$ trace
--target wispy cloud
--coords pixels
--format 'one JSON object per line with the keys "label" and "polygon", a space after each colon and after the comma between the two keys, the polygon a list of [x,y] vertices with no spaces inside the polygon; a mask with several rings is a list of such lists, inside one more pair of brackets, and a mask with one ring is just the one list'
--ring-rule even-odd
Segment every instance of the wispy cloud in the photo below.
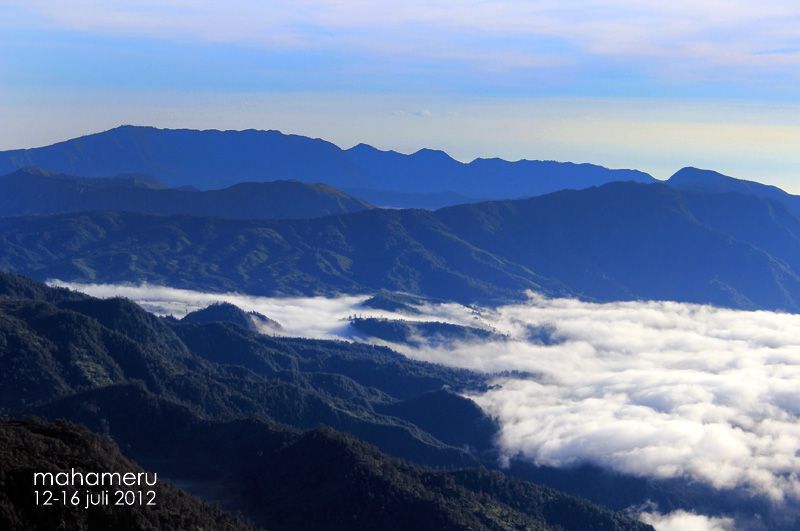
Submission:
{"label": "wispy cloud", "polygon": [[739,177],[761,179],[798,190],[797,114],[788,102],[797,102],[800,79],[800,3],[788,0],[709,0],[662,2],[631,0],[494,0],[369,1],[301,0],[294,2],[235,0],[224,2],[177,0],[3,0],[0,7],[0,112],[8,126],[0,130],[0,148],[30,147],[131,122],[166,127],[278,129],[325,138],[342,144],[366,142],[406,152],[425,147],[445,149],[461,160],[475,157],[536,158],[598,163],[615,167],[635,167],[665,177],[684,165],[713,168]]}
{"label": "wispy cloud", "polygon": [[347,325],[346,319],[366,297],[358,296],[333,298],[313,297],[298,297],[276,298],[258,297],[235,293],[207,293],[154,285],[71,284],[53,280],[50,284],[73,288],[100,298],[123,297],[133,300],[147,310],[160,315],[171,315],[180,319],[188,313],[218,302],[228,302],[248,311],[256,311],[279,322],[282,328],[280,332],[284,335],[325,339],[338,339],[341,329]]}
{"label": "wispy cloud", "polygon": [[[796,27],[800,18],[800,6],[790,0],[772,0],[756,3],[745,0],[707,0],[663,2],[644,2],[636,0],[580,0],[567,3],[551,0],[533,2],[521,0],[487,1],[483,0],[379,1],[304,0],[293,2],[238,0],[225,2],[174,0],[161,1],[102,0],[6,1],[40,16],[46,23],[79,31],[247,44],[282,48],[360,50],[380,54],[463,60],[497,66],[505,63],[509,68],[551,62],[570,64],[592,57],[598,58],[668,60],[651,66],[659,69],[678,60],[707,69],[716,65],[779,66],[798,62],[791,54],[758,54],[759,50],[797,47]],[[637,65],[647,70],[648,62]]]}

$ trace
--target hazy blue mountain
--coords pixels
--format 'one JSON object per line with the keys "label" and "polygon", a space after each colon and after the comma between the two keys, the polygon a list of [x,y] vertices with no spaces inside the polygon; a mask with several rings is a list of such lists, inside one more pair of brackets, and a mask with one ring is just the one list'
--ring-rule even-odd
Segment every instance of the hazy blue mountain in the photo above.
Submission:
{"label": "hazy blue mountain", "polygon": [[410,155],[378,150],[362,144],[345,151],[327,141],[272,131],[223,131],[167,130],[148,127],[123,126],[115,129],[62,142],[46,147],[0,152],[0,175],[29,166],[38,166],[54,172],[91,177],[108,177],[126,173],[154,175],[171,186],[191,186],[203,189],[227,187],[240,182],[268,181],[292,179],[308,182],[320,182],[345,190],[358,190],[360,194],[383,206],[423,207],[427,208],[459,203],[469,200],[532,196],[567,188],[579,189],[612,181],[653,182],[652,176],[633,170],[612,170],[595,165],[523,160],[512,162],[496,159],[478,159],[467,164],[454,160],[443,152],[424,149]]}
{"label": "hazy blue mountain", "polygon": [[313,182],[323,182],[339,187],[344,184],[352,186],[369,185],[367,180],[359,178],[358,171],[343,155],[338,147],[326,141],[272,131],[162,130],[150,127],[122,126],[111,130],[74,139],[40,148],[7,151],[0,153],[0,174],[30,166],[40,167],[54,172],[91,177],[110,177],[125,173],[138,173],[156,176],[171,186],[189,185],[204,189],[225,187],[242,182],[294,179]]}
{"label": "hazy blue mountain", "polygon": [[614,170],[591,164],[579,164],[548,161],[522,160],[513,162],[497,158],[478,158],[469,163],[458,162],[443,151],[424,149],[410,155],[380,150],[365,144],[360,144],[346,151],[348,158],[356,164],[370,180],[372,188],[424,194],[460,194],[459,203],[490,199],[515,198],[540,195],[568,188],[580,189],[616,181],[655,182],[651,176],[636,170]]}
{"label": "hazy blue mountain", "polygon": [[344,191],[379,207],[392,208],[418,208],[432,210],[453,205],[477,202],[482,199],[466,196],[452,192],[425,193],[399,192],[390,190],[363,188],[346,188]]}
{"label": "hazy blue mountain", "polygon": [[40,278],[104,282],[147,281],[203,290],[235,290],[258,294],[303,294],[372,293],[388,290],[464,302],[502,302],[519,299],[527,288],[546,294],[576,296],[599,301],[654,299],[716,304],[731,307],[800,310],[800,218],[783,204],[753,196],[682,191],[660,184],[615,183],[580,191],[565,191],[524,200],[489,202],[451,207],[434,212],[415,210],[375,210],[308,220],[244,221],[103,212],[0,220],[0,267]]}
{"label": "hazy blue mountain", "polygon": [[767,185],[758,182],[733,178],[711,170],[706,170],[690,167],[686,167],[675,173],[666,183],[680,189],[714,193],[738,193],[766,198],[780,202],[788,206],[795,211],[800,212],[800,196],[790,194],[775,186]]}
{"label": "hazy blue mountain", "polygon": [[369,204],[325,185],[286,181],[236,184],[224,189],[203,191],[168,188],[141,177],[129,176],[114,178],[88,178],[49,173],[38,168],[27,168],[0,177],[0,216],[36,215],[93,210],[112,210],[138,212],[161,215],[189,215],[218,217],[236,219],[279,219],[306,218],[360,211],[371,208]]}

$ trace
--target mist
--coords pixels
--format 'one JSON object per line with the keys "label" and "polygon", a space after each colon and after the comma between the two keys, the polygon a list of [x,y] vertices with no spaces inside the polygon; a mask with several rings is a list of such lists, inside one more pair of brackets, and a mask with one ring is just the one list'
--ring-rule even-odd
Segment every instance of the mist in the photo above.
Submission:
{"label": "mist", "polygon": [[654,526],[659,531],[728,531],[735,528],[735,524],[733,520],[729,518],[709,517],[688,512],[682,510],[678,510],[668,514],[662,514],[657,512],[647,513],[642,513],[642,521]]}
{"label": "mist", "polygon": [[[760,311],[742,311],[671,302],[632,302],[597,304],[568,299],[546,299],[530,293],[527,302],[489,309],[450,304],[421,305],[422,317],[370,310],[360,305],[367,297],[311,298],[269,298],[230,294],[210,294],[153,286],[66,285],[96,296],[125,295],[155,313],[181,315],[216,301],[228,301],[247,310],[258,311],[283,324],[285,335],[355,340],[346,318],[352,314],[413,320],[435,320],[490,329],[506,335],[505,340],[413,346],[372,341],[389,346],[412,358],[494,374],[518,370],[522,376],[492,378],[494,384],[487,392],[469,396],[502,424],[497,443],[504,459],[521,458],[542,465],[561,467],[590,463],[627,474],[652,478],[683,478],[701,482],[718,489],[736,489],[771,500],[776,506],[800,503],[800,421],[800,315]],[[652,510],[647,516],[658,529],[730,529],[732,521],[687,513],[662,515]],[[531,329],[546,327],[553,341],[532,340]]]}

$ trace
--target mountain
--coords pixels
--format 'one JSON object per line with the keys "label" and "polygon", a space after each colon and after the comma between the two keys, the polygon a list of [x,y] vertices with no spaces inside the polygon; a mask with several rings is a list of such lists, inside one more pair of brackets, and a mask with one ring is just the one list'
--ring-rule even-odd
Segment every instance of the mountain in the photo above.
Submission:
{"label": "mountain", "polygon": [[420,306],[427,302],[426,299],[407,294],[394,292],[382,291],[362,302],[361,306],[366,308],[404,313],[412,315],[416,315],[421,313],[420,309],[416,306]]}
{"label": "mountain", "polygon": [[[252,461],[250,469],[237,471],[243,492],[241,506],[256,525],[271,529],[431,529],[502,529],[521,528],[535,530],[589,529],[647,531],[651,527],[584,501],[485,470],[441,472],[397,461],[346,435],[324,428],[301,434],[276,429],[260,442],[262,449],[256,457],[252,447],[245,450]],[[139,473],[144,470],[122,454],[114,444],[77,424],[29,419],[0,421],[0,522],[4,529],[52,529],[58,526],[74,529],[255,529],[249,525],[165,482],[162,474],[153,488],[157,500],[155,506],[98,506],[80,511],[56,502],[52,507],[37,507],[31,485],[32,472]],[[66,488],[67,495],[85,496],[85,489]],[[261,430],[251,442],[268,433]],[[278,445],[263,444],[283,439]]]}
{"label": "mountain", "polygon": [[[305,434],[290,447],[280,450],[274,458],[259,461],[252,472],[254,497],[259,500],[265,498],[273,503],[260,504],[259,511],[266,522],[278,522],[277,529],[382,529],[393,530],[416,529],[445,530],[481,529],[580,530],[653,530],[649,526],[554,491],[504,476],[500,473],[477,469],[449,472],[434,471],[387,458],[368,445],[328,430],[316,430]],[[283,501],[295,492],[304,492],[301,504]]]}
{"label": "mountain", "polygon": [[327,141],[272,131],[208,131],[159,129],[149,127],[123,126],[115,129],[70,140],[44,147],[0,152],[0,175],[29,166],[38,166],[54,172],[91,177],[109,177],[121,174],[143,174],[156,176],[171,186],[191,186],[203,189],[222,188],[238,183],[294,179],[305,182],[325,183],[339,189],[351,191],[382,206],[419,207],[428,208],[460,203],[467,199],[498,199],[538,195],[566,188],[583,188],[612,181],[654,182],[648,174],[632,170],[613,170],[593,165],[521,160],[512,162],[496,159],[477,159],[467,164],[454,160],[443,152],[424,149],[410,155],[378,150],[363,144],[344,150]]}
{"label": "mountain", "polygon": [[753,195],[782,203],[794,211],[800,213],[800,196],[792,195],[777,187],[763,184],[758,182],[738,179],[724,175],[714,171],[690,167],[686,167],[677,172],[667,180],[666,184],[680,189],[714,193],[738,193],[748,195]]}
{"label": "mountain", "polygon": [[437,464],[466,464],[474,461],[465,451],[446,445],[406,421],[379,413],[375,405],[409,398],[448,385],[458,389],[481,388],[484,378],[471,373],[411,361],[389,350],[365,345],[266,337],[229,323],[187,324],[157,318],[124,299],[65,298],[58,291],[45,293],[45,299],[22,298],[12,295],[0,296],[0,359],[6,369],[0,376],[0,415],[31,411],[73,396],[139,381],[158,397],[184,405],[209,418],[236,418],[258,414],[305,430],[323,423],[369,440],[399,456]]}
{"label": "mountain", "polygon": [[453,205],[477,202],[481,200],[474,197],[469,197],[453,192],[424,193],[402,192],[381,189],[363,188],[347,188],[343,190],[352,195],[363,199],[377,206],[387,208],[417,208],[431,210]]}
{"label": "mountain", "polygon": [[[407,359],[387,349],[367,345],[262,336],[230,323],[189,324],[156,317],[124,299],[100,300],[64,290],[51,289],[17,276],[0,273],[0,359],[3,365],[0,402],[0,414],[16,416],[31,414],[81,423],[116,444],[127,457],[183,488],[269,529],[390,529],[411,526],[422,529],[652,529],[628,517],[538,485],[478,467],[479,459],[495,462],[491,442],[497,426],[471,401],[453,392],[438,393],[445,385],[455,390],[484,385],[482,376]],[[0,514],[20,523],[31,517],[24,503],[31,470],[72,467],[94,470],[140,470],[106,442],[73,425],[10,421],[0,424],[0,472],[9,474],[0,483]],[[188,526],[196,514],[220,515],[189,500],[162,506],[167,518],[183,518]],[[453,423],[434,422],[432,407]],[[158,527],[138,520],[133,529]],[[434,469],[419,465],[427,462],[444,468]],[[335,425],[347,434],[318,425]],[[355,438],[373,441],[380,449]],[[384,452],[407,459],[402,462]]]}
{"label": "mountain", "polygon": [[521,160],[514,162],[496,158],[478,158],[469,163],[459,162],[441,150],[423,149],[410,155],[380,150],[365,144],[360,144],[346,151],[349,159],[370,179],[371,188],[421,194],[459,194],[458,203],[475,202],[479,200],[515,198],[540,195],[564,189],[582,189],[614,181],[656,182],[651,176],[636,170],[610,170],[601,166],[550,161]]}
{"label": "mountain", "polygon": [[199,324],[219,322],[225,322],[233,324],[250,331],[257,332],[267,329],[274,331],[278,331],[282,328],[280,324],[273,320],[257,312],[245,312],[234,305],[229,303],[222,302],[213,304],[205,308],[198,310],[189,313],[181,319],[182,322]]}
{"label": "mountain", "polygon": [[[464,400],[461,396],[446,389],[439,389],[404,401],[392,403],[381,407],[383,412],[402,418],[411,422],[441,439],[455,445],[466,445],[478,451],[487,451],[492,449],[499,427],[497,421],[486,416],[473,401]],[[441,415],[440,411],[448,411],[448,416]]]}
{"label": "mountain", "polygon": [[596,188],[560,192],[523,200],[489,202],[451,207],[433,212],[414,210],[375,210],[308,220],[244,221],[102,212],[27,218],[0,218],[0,267],[42,279],[102,282],[148,282],[209,291],[237,291],[273,295],[299,294],[372,293],[388,290],[463,302],[495,303],[521,299],[525,289],[552,296],[570,296],[599,301],[650,299],[712,304],[729,307],[800,311],[800,217],[780,203],[743,194],[713,194],[685,191],[659,184],[613,183]]}
{"label": "mountain", "polygon": [[202,191],[166,188],[144,180],[140,177],[96,178],[75,177],[61,174],[52,174],[37,168],[26,168],[0,177],[0,216],[40,215],[91,210],[112,210],[137,212],[160,215],[188,215],[240,219],[273,219],[306,218],[360,211],[372,208],[369,204],[325,185],[304,183],[297,181],[278,181],[263,183],[241,183],[219,190]]}
{"label": "mountain", "polygon": [[[65,529],[78,530],[101,529],[161,529],[165,530],[208,529],[244,530],[253,528],[212,506],[162,481],[155,486],[156,502],[154,506],[133,505],[129,506],[103,505],[77,509],[57,502],[48,507],[38,506],[32,483],[33,472],[49,473],[69,472],[73,469],[83,473],[138,473],[144,470],[122,455],[117,447],[80,426],[64,422],[50,423],[38,419],[0,420],[0,527],[7,530],[22,529],[32,530]],[[80,496],[85,496],[83,489],[65,488],[69,498],[77,491]],[[44,488],[40,488],[40,502],[44,501]]]}
{"label": "mountain", "polygon": [[442,322],[400,320],[370,317],[357,317],[350,319],[350,326],[354,331],[354,335],[369,338],[375,338],[401,344],[406,344],[414,346],[428,345],[435,346],[452,345],[458,342],[503,341],[506,337],[491,330]]}
{"label": "mountain", "polygon": [[0,173],[7,173],[29,166],[41,167],[53,172],[92,177],[109,177],[125,173],[138,173],[156,176],[171,186],[188,185],[203,189],[221,188],[242,182],[294,179],[319,183],[318,176],[326,176],[322,181],[339,188],[343,184],[359,186],[369,184],[365,179],[359,179],[357,169],[343,157],[339,148],[328,142],[295,135],[285,135],[277,131],[217,131],[163,130],[150,127],[123,126],[108,131],[61,142],[47,147],[0,152]]}

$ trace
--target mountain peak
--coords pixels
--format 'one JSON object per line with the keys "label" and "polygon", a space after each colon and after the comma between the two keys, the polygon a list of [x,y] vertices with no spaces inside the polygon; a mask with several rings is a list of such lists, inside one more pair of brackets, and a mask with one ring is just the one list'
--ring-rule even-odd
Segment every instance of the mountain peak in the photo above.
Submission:
{"label": "mountain peak", "polygon": [[758,182],[733,178],[712,170],[707,170],[690,167],[680,169],[665,183],[675,188],[708,193],[735,193],[755,196],[779,202],[785,205],[795,212],[800,212],[800,197],[789,193],[775,186],[763,184]]}
{"label": "mountain peak", "polygon": [[264,327],[274,330],[281,330],[281,325],[275,321],[257,312],[253,311],[247,312],[236,306],[227,302],[217,302],[206,307],[192,312],[186,315],[182,320],[183,322],[197,324],[205,324],[217,322],[225,322],[233,324],[250,331],[258,332]]}
{"label": "mountain peak", "polygon": [[675,187],[715,192],[738,192],[777,199],[790,195],[778,187],[758,182],[731,177],[713,170],[702,169],[694,167],[685,167],[678,171],[665,182]]}
{"label": "mountain peak", "polygon": [[191,186],[201,190],[219,189],[243,182],[295,179],[309,183],[322,182],[342,190],[372,190],[382,193],[375,197],[389,197],[384,192],[427,195],[410,201],[408,194],[393,202],[382,202],[388,206],[415,206],[406,203],[427,204],[438,194],[450,194],[449,198],[436,200],[454,205],[465,198],[506,199],[539,195],[567,188],[580,189],[618,180],[653,181],[649,175],[628,170],[613,170],[596,166],[530,160],[506,161],[499,159],[477,159],[470,164],[458,161],[443,150],[424,148],[411,154],[379,149],[363,142],[345,150],[325,140],[265,130],[225,131],[215,130],[163,129],[146,126],[124,124],[113,129],[43,147],[24,150],[0,151],[0,174],[9,173],[23,166],[36,165],[57,173],[106,178],[122,174],[154,175],[171,187]]}
{"label": "mountain peak", "polygon": [[382,151],[372,145],[361,142],[363,143],[359,143],[348,149],[345,151],[360,152],[378,152]]}
{"label": "mountain peak", "polygon": [[723,181],[724,180],[738,180],[713,170],[702,169],[695,167],[689,166],[680,169],[668,179],[668,183],[680,185],[680,184],[689,183],[705,182],[706,183]]}
{"label": "mountain peak", "polygon": [[432,160],[450,161],[457,162],[449,155],[445,151],[427,148],[422,148],[415,152],[412,156],[423,157]]}

